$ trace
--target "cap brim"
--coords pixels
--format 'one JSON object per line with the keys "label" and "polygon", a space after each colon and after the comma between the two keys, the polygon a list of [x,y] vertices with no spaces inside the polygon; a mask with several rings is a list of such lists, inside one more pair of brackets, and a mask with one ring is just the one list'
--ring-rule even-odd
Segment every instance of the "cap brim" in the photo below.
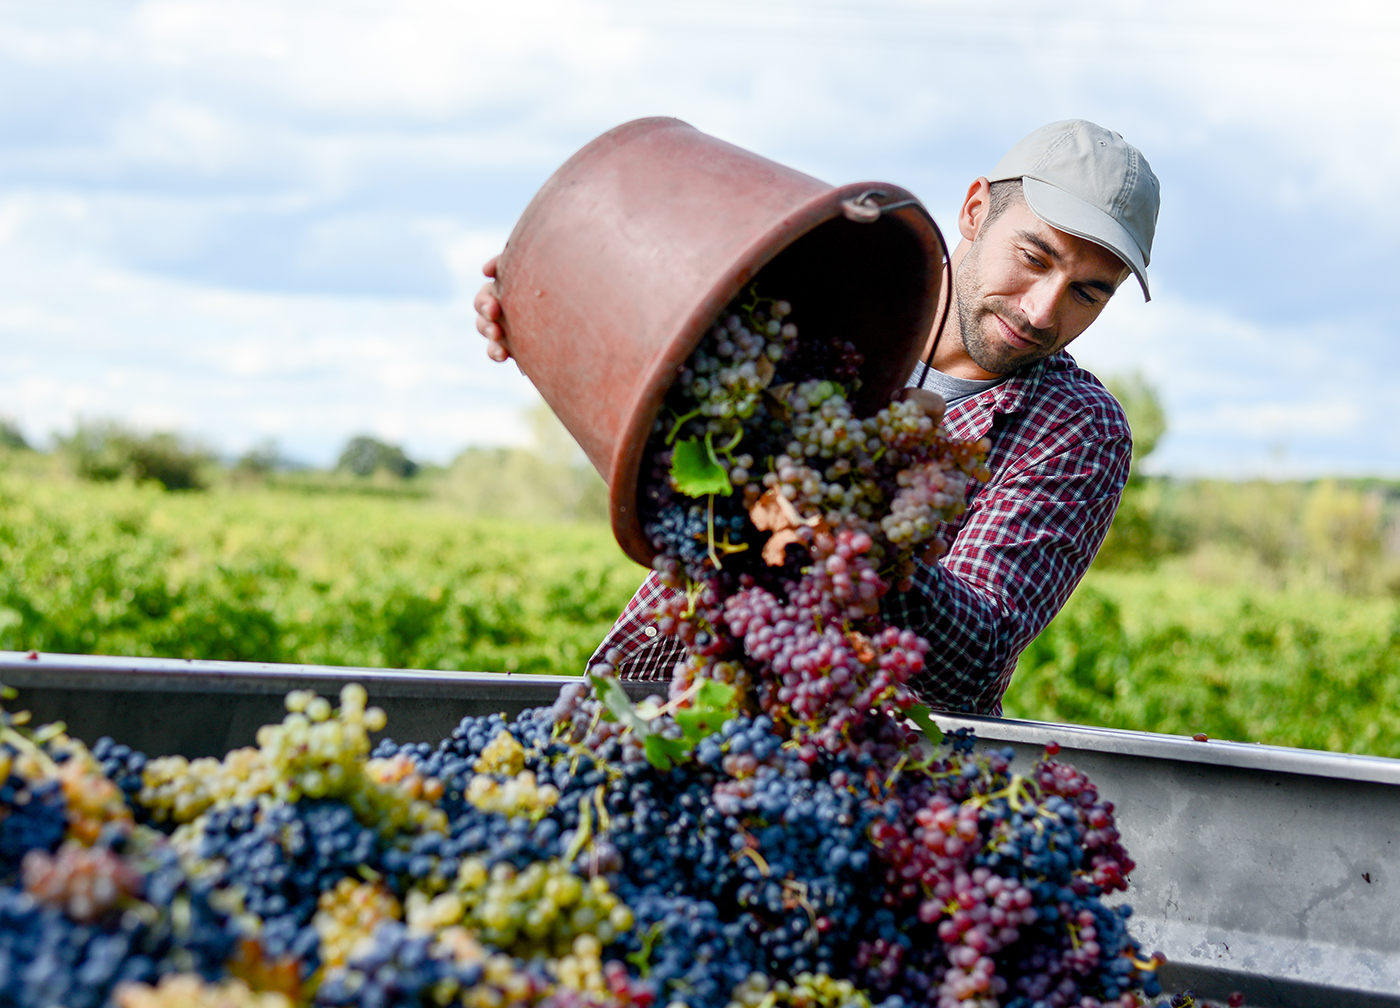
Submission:
{"label": "cap brim", "polygon": [[1024,196],[1028,205],[1038,218],[1057,229],[1093,242],[1113,252],[1128,266],[1139,282],[1146,300],[1150,301],[1150,293],[1146,276],[1144,256],[1129,232],[1110,215],[1054,185],[1028,175],[1022,178]]}

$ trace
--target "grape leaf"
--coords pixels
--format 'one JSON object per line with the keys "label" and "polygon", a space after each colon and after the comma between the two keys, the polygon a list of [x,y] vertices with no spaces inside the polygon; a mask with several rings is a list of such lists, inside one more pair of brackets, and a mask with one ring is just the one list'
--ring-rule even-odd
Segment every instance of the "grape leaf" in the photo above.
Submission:
{"label": "grape leaf", "polygon": [[672,717],[682,729],[688,742],[692,745],[720,730],[725,722],[734,715],[730,705],[735,694],[735,687],[712,680],[703,680],[692,701],[692,706],[677,709]]}
{"label": "grape leaf", "polygon": [[676,764],[687,758],[690,750],[684,741],[667,739],[657,734],[645,735],[644,750],[649,763],[659,770],[668,771]]}
{"label": "grape leaf", "polygon": [[672,483],[680,493],[697,498],[712,494],[727,496],[733,492],[727,472],[715,457],[712,445],[707,436],[705,440],[696,437],[676,442],[673,451],[671,470]]}
{"label": "grape leaf", "polygon": [[590,674],[589,678],[592,682],[599,700],[616,720],[643,738],[651,734],[651,729],[647,722],[637,714],[629,698],[616,679],[609,676],[602,676]]}
{"label": "grape leaf", "polygon": [[706,679],[702,683],[695,698],[697,705],[728,709],[732,702],[737,689],[732,685],[714,680]]}
{"label": "grape leaf", "polygon": [[776,374],[776,364],[765,354],[754,361],[760,388],[768,388]]}
{"label": "grape leaf", "polygon": [[688,741],[695,742],[714,733],[720,729],[726,720],[733,716],[732,712],[726,709],[718,709],[707,707],[694,706],[678,709],[673,716],[675,721],[682,729]]}
{"label": "grape leaf", "polygon": [[768,387],[763,389],[762,396],[769,411],[775,418],[784,423],[791,421],[792,410],[787,401],[787,396],[795,385],[790,382]]}
{"label": "grape leaf", "polygon": [[931,718],[929,708],[921,704],[917,704],[907,708],[904,712],[920,729],[931,744],[936,747],[942,744],[944,736],[941,730]]}

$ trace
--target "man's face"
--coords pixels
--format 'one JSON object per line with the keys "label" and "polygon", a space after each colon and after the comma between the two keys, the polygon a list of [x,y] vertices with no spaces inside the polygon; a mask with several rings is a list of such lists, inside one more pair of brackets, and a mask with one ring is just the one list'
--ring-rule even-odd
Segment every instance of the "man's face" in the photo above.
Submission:
{"label": "man's face", "polygon": [[1015,201],[993,221],[981,227],[957,270],[955,282],[960,330],[968,356],[989,375],[1004,375],[1060,351],[1092,323],[1129,271],[1115,254],[1092,242],[1057,230],[1040,220],[1023,201]]}

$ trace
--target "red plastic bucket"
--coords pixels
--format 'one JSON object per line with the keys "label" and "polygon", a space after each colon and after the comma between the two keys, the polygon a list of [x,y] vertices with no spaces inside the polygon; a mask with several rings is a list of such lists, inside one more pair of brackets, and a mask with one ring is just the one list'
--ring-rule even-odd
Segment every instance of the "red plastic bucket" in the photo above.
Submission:
{"label": "red plastic bucket", "polygon": [[617,541],[631,558],[648,565],[655,554],[642,532],[637,508],[638,472],[650,428],[677,373],[716,316],[762,270],[769,295],[787,298],[802,314],[804,335],[826,327],[852,341],[865,357],[858,408],[873,413],[905,382],[930,331],[941,288],[943,241],[927,212],[907,190],[880,182],[835,187],[700,132],[675,118],[647,118],[623,124],[588,144],[552,175],[519,219],[500,259],[497,284],[510,352],[610,486],[611,522]]}

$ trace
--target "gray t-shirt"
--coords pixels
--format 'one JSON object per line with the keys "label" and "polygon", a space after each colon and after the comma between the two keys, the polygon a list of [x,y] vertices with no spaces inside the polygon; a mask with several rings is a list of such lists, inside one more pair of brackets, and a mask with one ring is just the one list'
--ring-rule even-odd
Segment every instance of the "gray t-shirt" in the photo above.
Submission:
{"label": "gray t-shirt", "polygon": [[919,387],[922,379],[922,387],[938,393],[943,396],[948,406],[999,384],[1006,380],[1006,376],[983,380],[967,379],[947,375],[935,369],[928,368],[923,361],[918,361],[910,377],[906,383],[906,387]]}

